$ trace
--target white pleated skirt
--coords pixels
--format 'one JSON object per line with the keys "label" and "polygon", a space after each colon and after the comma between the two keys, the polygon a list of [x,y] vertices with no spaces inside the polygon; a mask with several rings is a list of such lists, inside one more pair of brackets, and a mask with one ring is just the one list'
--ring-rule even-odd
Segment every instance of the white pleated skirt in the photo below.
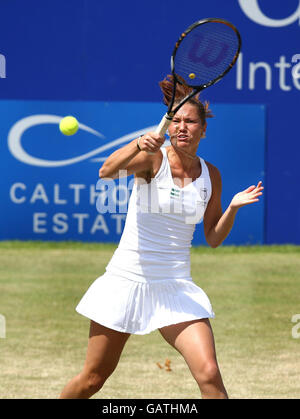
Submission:
{"label": "white pleated skirt", "polygon": [[190,279],[175,279],[151,280],[144,282],[139,282],[131,280],[107,272],[95,280],[84,295],[77,306],[76,311],[86,317],[106,327],[122,332],[141,335],[146,334],[168,325],[204,318],[213,318],[214,314],[210,301],[205,292]]}

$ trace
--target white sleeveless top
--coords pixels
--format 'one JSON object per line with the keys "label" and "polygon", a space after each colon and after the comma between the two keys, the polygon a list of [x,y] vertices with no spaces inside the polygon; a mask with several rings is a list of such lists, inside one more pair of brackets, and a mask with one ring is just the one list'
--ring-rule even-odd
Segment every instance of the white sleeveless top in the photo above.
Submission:
{"label": "white sleeveless top", "polygon": [[202,171],[200,177],[181,188],[174,183],[167,155],[167,148],[162,148],[163,159],[159,171],[149,184],[141,178],[135,182],[130,199],[126,221],[120,243],[106,269],[107,272],[140,282],[147,282],[153,280],[178,278],[185,279],[190,279],[190,249],[196,224],[202,221],[212,190],[209,172],[204,160],[200,158]]}
{"label": "white sleeveless top", "polygon": [[208,170],[204,160],[200,158],[202,169],[201,176],[183,188],[177,187],[173,180],[165,148],[162,148],[163,159],[159,171],[150,184],[142,183],[140,179],[133,188],[124,230],[119,245],[107,267],[106,272],[94,281],[83,296],[76,308],[77,312],[109,328],[122,332],[138,334],[145,334],[168,325],[204,318],[213,318],[214,314],[209,298],[201,288],[194,283],[190,275],[190,249],[196,222],[201,222],[211,194],[211,184]]}

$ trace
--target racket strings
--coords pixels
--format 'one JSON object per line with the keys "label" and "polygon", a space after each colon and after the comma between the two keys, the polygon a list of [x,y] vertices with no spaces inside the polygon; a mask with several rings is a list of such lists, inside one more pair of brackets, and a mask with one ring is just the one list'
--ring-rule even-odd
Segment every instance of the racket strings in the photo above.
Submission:
{"label": "racket strings", "polygon": [[181,41],[176,52],[174,60],[174,71],[176,75],[180,77],[190,86],[198,86],[206,84],[216,79],[225,72],[232,63],[238,51],[239,45],[239,40],[235,31],[229,26],[222,23],[210,22],[196,27],[186,36]]}

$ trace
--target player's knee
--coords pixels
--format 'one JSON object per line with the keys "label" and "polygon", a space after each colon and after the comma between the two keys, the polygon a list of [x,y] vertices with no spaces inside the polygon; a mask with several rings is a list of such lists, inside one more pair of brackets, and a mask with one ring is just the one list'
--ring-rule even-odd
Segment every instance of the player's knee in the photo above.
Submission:
{"label": "player's knee", "polygon": [[217,363],[213,360],[206,362],[201,369],[198,370],[195,375],[195,378],[200,387],[206,384],[212,384],[219,380],[220,373],[219,370]]}
{"label": "player's knee", "polygon": [[106,380],[106,378],[102,376],[102,375],[98,373],[91,372],[84,375],[84,386],[89,393],[94,394],[98,392],[103,386]]}

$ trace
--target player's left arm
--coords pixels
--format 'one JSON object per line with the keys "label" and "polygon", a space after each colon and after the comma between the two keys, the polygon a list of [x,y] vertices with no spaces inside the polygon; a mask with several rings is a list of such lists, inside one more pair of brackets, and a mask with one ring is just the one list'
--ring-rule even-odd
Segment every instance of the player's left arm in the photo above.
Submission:
{"label": "player's left arm", "polygon": [[225,212],[223,213],[221,204],[222,182],[219,170],[214,166],[209,163],[207,163],[209,170],[212,186],[212,194],[204,216],[204,231],[206,240],[209,245],[214,248],[218,247],[226,238],[232,229],[238,209],[246,205],[259,201],[259,198],[262,194],[263,187],[261,181],[258,182],[257,186],[253,185],[235,195]]}

